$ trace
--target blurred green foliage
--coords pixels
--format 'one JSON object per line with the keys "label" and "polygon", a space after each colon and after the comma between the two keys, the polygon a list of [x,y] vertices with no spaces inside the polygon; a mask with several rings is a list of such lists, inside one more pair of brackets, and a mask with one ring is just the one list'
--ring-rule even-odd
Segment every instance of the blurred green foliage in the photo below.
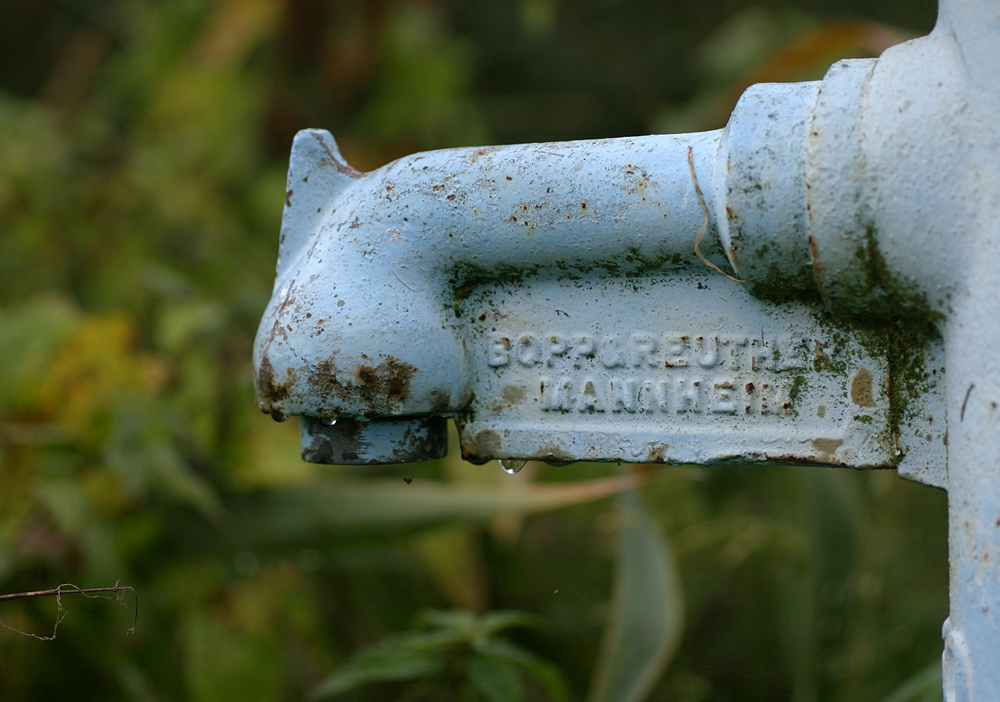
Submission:
{"label": "blurred green foliage", "polygon": [[[57,640],[43,643],[0,628],[0,697],[7,699],[262,701],[304,699],[310,691],[343,691],[342,699],[566,699],[610,700],[858,702],[938,699],[939,628],[947,609],[945,497],[887,474],[797,469],[658,469],[622,474],[607,465],[529,466],[515,477],[457,460],[365,470],[300,463],[295,422],[276,426],[256,413],[250,379],[250,342],[271,287],[288,145],[299,127],[330,128],[352,164],[367,170],[410,151],[468,144],[593,137],[720,127],[743,87],[753,81],[815,79],[837,57],[871,55],[930,26],[932,2],[617,2],[613,0],[218,0],[44,0],[0,5],[0,38],[7,51],[0,65],[0,592],[124,583],[136,587],[142,604],[136,637],[124,638],[132,615],[102,601],[67,597]],[[0,621],[19,630],[48,634],[57,613],[53,600],[3,603]],[[430,637],[442,645],[402,676],[403,650]],[[531,613],[544,627],[507,629],[506,610]]]}
{"label": "blurred green foliage", "polygon": [[523,673],[529,673],[554,699],[565,699],[565,684],[559,671],[527,651],[496,636],[502,630],[514,627],[537,626],[537,621],[523,613],[508,611],[492,612],[480,618],[466,610],[424,612],[421,629],[390,637],[359,653],[315,688],[309,696],[319,699],[337,695],[368,683],[386,681],[420,681],[406,692],[406,699],[449,700],[485,699],[489,702],[516,702],[525,698]]}

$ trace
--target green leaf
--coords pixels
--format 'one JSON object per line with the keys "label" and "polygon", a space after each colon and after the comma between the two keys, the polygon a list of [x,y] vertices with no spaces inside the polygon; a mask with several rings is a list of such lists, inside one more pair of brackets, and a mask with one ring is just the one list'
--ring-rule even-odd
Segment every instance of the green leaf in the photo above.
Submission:
{"label": "green leaf", "polygon": [[587,698],[588,702],[639,702],[645,699],[661,675],[679,643],[682,627],[683,611],[681,590],[672,554],[657,527],[633,490],[621,495],[619,546],[619,558],[612,607],[612,616],[605,633],[592,684]]}
{"label": "green leaf", "polygon": [[504,490],[468,487],[435,482],[407,485],[395,480],[333,481],[308,487],[268,491],[234,508],[237,520],[232,530],[246,547],[280,547],[298,543],[314,544],[324,539],[334,539],[357,533],[409,530],[453,522],[489,522],[502,515],[539,513],[604,498],[635,486],[643,479],[632,475],[622,477],[570,483],[532,484],[520,489]]}
{"label": "green leaf", "polygon": [[523,681],[519,672],[513,665],[501,659],[493,657],[478,656],[470,660],[467,667],[467,674],[470,681],[477,691],[490,702],[518,702],[524,698],[524,688]]}
{"label": "green leaf", "polygon": [[335,696],[373,682],[403,681],[433,676],[444,670],[446,649],[458,640],[452,632],[409,632],[390,637],[371,647],[364,649],[328,677],[310,692],[310,699],[320,699]]}
{"label": "green leaf", "polygon": [[447,662],[456,652],[471,658],[466,666],[468,680],[476,690],[490,702],[522,699],[524,691],[519,667],[535,676],[557,700],[565,698],[566,685],[557,669],[528,652],[505,641],[488,638],[492,632],[515,626],[537,626],[540,620],[520,612],[504,611],[490,613],[481,618],[466,610],[430,611],[422,612],[418,625],[434,627],[431,631],[409,632],[391,637],[359,653],[311,692],[313,699],[334,696],[372,682],[399,681],[433,677],[445,672]]}
{"label": "green leaf", "polygon": [[563,675],[557,667],[521,648],[504,640],[492,639],[482,639],[473,642],[473,648],[481,655],[504,660],[508,662],[519,666],[528,672],[544,686],[552,697],[557,700],[565,700],[568,693],[568,687]]}
{"label": "green leaf", "polygon": [[426,610],[421,613],[419,619],[420,623],[429,626],[458,633],[462,637],[467,636],[469,631],[475,626],[476,617],[472,612],[465,610]]}
{"label": "green leaf", "polygon": [[528,613],[511,610],[504,610],[485,613],[480,620],[480,630],[484,636],[491,636],[496,633],[509,628],[528,628],[541,629],[545,624],[543,619]]}

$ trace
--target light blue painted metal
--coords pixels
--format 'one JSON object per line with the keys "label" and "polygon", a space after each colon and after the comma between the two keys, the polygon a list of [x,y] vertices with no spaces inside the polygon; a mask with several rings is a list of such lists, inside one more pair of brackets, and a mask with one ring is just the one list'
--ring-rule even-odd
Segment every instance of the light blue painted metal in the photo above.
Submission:
{"label": "light blue painted metal", "polygon": [[329,133],[312,129],[298,134],[292,152],[276,284],[254,347],[258,403],[276,419],[301,414],[303,457],[318,462],[383,463],[437,458],[445,449],[445,417],[457,421],[464,457],[479,462],[492,459],[593,460],[706,464],[771,462],[897,468],[901,476],[949,490],[952,610],[944,629],[946,700],[1000,701],[1000,295],[1000,269],[991,256],[1000,244],[1000,6],[991,0],[944,0],[933,34],[888,50],[880,59],[839,62],[820,83],[751,86],[724,130],[687,135],[449,150],[412,155],[364,175],[347,166]]}
{"label": "light blue painted metal", "polygon": [[[309,459],[377,464],[420,457],[411,448],[402,449],[379,424],[389,418],[440,446],[444,428],[428,429],[427,417],[453,416],[459,424],[464,456],[475,461],[503,458],[716,463],[758,461],[892,467],[906,460],[917,469],[941,464],[944,422],[935,404],[905,427],[894,420],[889,391],[891,368],[886,338],[840,325],[813,302],[764,300],[747,292],[766,284],[801,296],[811,276],[805,221],[804,169],[809,113],[820,84],[757,86],[742,100],[728,129],[703,134],[441,151],[410,156],[363,177],[344,163],[328,133],[309,130],[298,135],[293,152],[275,296],[262,324],[257,346],[258,385],[262,408],[276,416],[303,415],[303,451]],[[695,253],[696,236],[706,223],[739,267],[755,279],[746,287],[705,265]],[[344,434],[317,419],[356,419],[347,449]],[[710,205],[703,211],[694,186],[703,184]],[[771,139],[769,151],[751,148],[760,139]],[[713,245],[717,265],[727,264],[719,245]]]}

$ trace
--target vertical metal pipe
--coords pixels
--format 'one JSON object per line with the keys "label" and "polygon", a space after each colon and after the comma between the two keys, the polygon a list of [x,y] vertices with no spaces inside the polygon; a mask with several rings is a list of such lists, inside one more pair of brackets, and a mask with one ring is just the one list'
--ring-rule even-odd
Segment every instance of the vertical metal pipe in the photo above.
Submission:
{"label": "vertical metal pipe", "polygon": [[[968,289],[956,303],[945,333],[948,362],[948,382],[950,615],[944,627],[944,689],[946,702],[986,702],[1000,699],[1000,356],[997,352],[997,324],[1000,319],[1000,305],[996,292],[1000,287],[1000,275],[992,260],[970,257],[967,269]],[[995,230],[993,241],[1000,241],[1000,230]]]}

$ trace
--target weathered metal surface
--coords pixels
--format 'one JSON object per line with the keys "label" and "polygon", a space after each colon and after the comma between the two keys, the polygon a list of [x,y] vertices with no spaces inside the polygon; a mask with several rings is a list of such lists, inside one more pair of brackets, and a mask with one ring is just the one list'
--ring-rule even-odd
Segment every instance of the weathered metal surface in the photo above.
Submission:
{"label": "weathered metal surface", "polygon": [[804,162],[813,110],[820,82],[793,84],[760,84],[752,86],[743,94],[724,132],[724,143],[719,155],[725,166],[717,169],[714,200],[719,224],[719,238],[736,273],[753,290],[771,299],[788,297],[805,292],[815,294],[816,286],[810,262],[810,252],[805,232],[807,213],[807,192]]}
{"label": "weathered metal surface", "polygon": [[856,320],[890,319],[914,338],[941,336],[934,353],[947,374],[912,374],[900,388],[913,406],[936,394],[947,408],[947,471],[932,483],[948,488],[951,611],[944,628],[944,699],[983,702],[1000,699],[1000,442],[1000,296],[1000,273],[993,256],[1000,244],[1000,5],[982,0],[946,0],[940,3],[939,22],[931,35],[890,49],[876,62],[853,62],[835,67],[823,82],[812,128],[808,172],[810,188],[810,230],[819,285],[831,308]]}
{"label": "weathered metal surface", "polygon": [[303,460],[316,463],[368,465],[406,463],[443,457],[447,451],[447,435],[445,418],[433,417],[421,419],[384,419],[369,421],[362,421],[354,419],[326,420],[304,417],[300,420],[300,429]]}
{"label": "weathered metal surface", "polygon": [[[461,307],[471,354],[473,404],[459,415],[463,456],[474,461],[511,457],[564,461],[584,459],[663,463],[812,463],[861,467],[894,467],[902,457],[897,428],[890,423],[890,371],[887,339],[878,333],[849,330],[832,323],[821,308],[798,302],[768,303],[751,296],[743,286],[703,266],[702,270],[683,270],[659,277],[579,281],[541,277],[477,290]],[[944,425],[923,427],[940,445]]]}
{"label": "weathered metal surface", "polygon": [[934,33],[891,49],[878,59],[840,62],[818,83],[752,86],[741,99],[726,129],[700,134],[452,150],[412,155],[367,175],[350,168],[327,132],[308,130],[297,135],[291,160],[275,290],[254,345],[258,405],[277,419],[301,414],[303,458],[320,462],[371,463],[422,460],[442,454],[445,418],[455,418],[467,459],[614,460],[673,463],[790,463],[897,468],[901,476],[949,490],[952,607],[945,629],[945,700],[1000,701],[1000,354],[1000,270],[992,256],[1000,247],[1000,11],[993,0],[943,0]]}
{"label": "weathered metal surface", "polygon": [[[820,300],[778,302],[779,298],[804,297],[812,268],[806,239],[805,166],[809,107],[820,87],[771,84],[750,91],[726,130],[690,135],[468,149],[417,154],[363,176],[344,163],[331,136],[315,129],[299,134],[293,150],[275,294],[258,333],[255,355],[260,408],[280,419],[288,415],[373,422],[383,418],[451,416],[458,420],[464,452],[471,459],[559,456],[550,460],[629,460],[673,463],[735,461],[897,467],[930,484],[943,485],[943,421],[940,399],[914,413],[893,392],[894,366],[887,336],[870,330],[854,333],[824,321]],[[549,357],[533,378],[523,363],[504,369],[484,365],[485,329],[517,339],[579,336],[595,343],[652,344],[648,361],[616,368],[596,352],[571,370],[558,367],[568,356]],[[666,348],[675,343],[717,345],[718,364],[688,375],[671,365]],[[587,382],[595,382],[597,405],[587,405],[576,424],[541,407],[555,392],[586,394]],[[346,462],[368,463],[398,453],[386,434],[384,441],[323,452]],[[514,371],[528,398],[514,410],[497,411],[504,390],[489,383]],[[736,282],[698,259],[694,240],[704,227],[711,237],[703,246],[719,266],[729,261],[752,281]],[[641,409],[611,408],[611,387],[634,395]],[[851,389],[870,375],[872,406],[853,403]],[[926,378],[937,374],[927,358],[907,362]],[[777,361],[788,344],[797,344],[798,361]],[[760,138],[773,146],[763,154],[751,148]],[[842,357],[825,361],[827,347],[842,350]],[[496,314],[515,315],[501,330]],[[707,210],[701,209],[696,187],[706,194]],[[547,398],[541,391],[543,377],[550,382]],[[318,456],[304,442],[304,456]]]}

